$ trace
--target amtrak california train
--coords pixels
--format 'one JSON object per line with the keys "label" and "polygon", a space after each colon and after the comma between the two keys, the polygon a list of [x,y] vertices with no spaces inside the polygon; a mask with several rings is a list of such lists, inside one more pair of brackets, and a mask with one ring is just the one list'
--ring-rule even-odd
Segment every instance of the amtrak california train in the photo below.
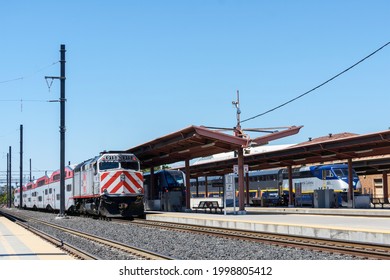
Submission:
{"label": "amtrak california train", "polygon": [[[331,164],[327,165],[322,165],[304,166],[292,169],[292,187],[294,194],[298,190],[295,188],[299,186],[299,192],[310,197],[316,189],[333,189],[335,193],[340,193],[341,197],[345,197],[349,187],[348,178],[348,164]],[[288,175],[288,170],[285,168],[279,168],[277,169],[272,169],[256,171],[249,171],[248,176],[249,186],[250,205],[257,199],[259,199],[264,191],[276,191],[282,194],[288,192],[289,188]],[[223,176],[214,176],[207,178],[207,196],[218,197],[222,197],[223,193]],[[206,196],[205,178],[198,178],[198,196]],[[362,187],[358,177],[354,170],[352,176],[353,180],[352,184],[355,192],[361,192]],[[191,186],[192,197],[196,196],[196,182],[192,179]],[[238,178],[235,176],[236,189],[238,184]]]}

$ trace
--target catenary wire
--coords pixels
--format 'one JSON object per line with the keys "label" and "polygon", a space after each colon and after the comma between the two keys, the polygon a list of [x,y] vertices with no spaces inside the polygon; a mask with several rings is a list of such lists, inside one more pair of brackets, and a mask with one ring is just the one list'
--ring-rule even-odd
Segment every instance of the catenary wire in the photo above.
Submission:
{"label": "catenary wire", "polygon": [[390,44],[390,41],[385,44],[376,50],[357,62],[351,66],[340,72],[334,76],[317,86],[292,99],[284,103],[273,108],[262,113],[246,119],[242,120],[241,123],[254,119],[269,113],[287,105],[287,104],[291,103],[296,100],[301,98],[310,93],[314,91],[328,83],[345,73],[358,65],[384,48]]}
{"label": "catenary wire", "polygon": [[20,80],[23,80],[32,76],[33,76],[38,73],[50,67],[51,67],[56,64],[60,62],[58,61],[57,61],[50,64],[39,69],[28,75],[23,76],[15,78],[2,81],[0,81],[0,84],[12,82]]}

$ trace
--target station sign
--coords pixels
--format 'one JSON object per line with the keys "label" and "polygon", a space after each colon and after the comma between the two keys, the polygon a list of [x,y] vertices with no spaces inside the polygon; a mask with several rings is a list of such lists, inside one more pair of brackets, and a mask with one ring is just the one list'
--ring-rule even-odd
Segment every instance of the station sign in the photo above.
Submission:
{"label": "station sign", "polygon": [[[233,165],[233,173],[238,174],[239,172],[239,170],[238,165]],[[248,173],[249,171],[249,167],[248,165],[244,165],[244,173]]]}
{"label": "station sign", "polygon": [[228,199],[234,199],[235,195],[234,190],[235,192],[234,181],[234,176],[231,174],[227,175],[225,175],[225,198]]}

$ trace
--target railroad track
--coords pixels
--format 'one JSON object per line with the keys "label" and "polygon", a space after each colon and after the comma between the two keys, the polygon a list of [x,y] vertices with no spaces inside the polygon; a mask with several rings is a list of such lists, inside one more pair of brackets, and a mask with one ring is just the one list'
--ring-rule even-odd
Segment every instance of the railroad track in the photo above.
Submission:
{"label": "railroad track", "polygon": [[[55,224],[39,220],[35,218],[22,216],[13,216],[12,214],[12,219],[17,219],[20,221],[17,221],[20,225],[45,237],[45,233],[35,229],[28,224],[28,222],[32,221],[61,231],[87,240],[110,248],[115,249],[135,257],[142,260],[172,260],[172,258],[157,253],[132,246],[125,244],[112,240],[103,238],[98,236],[62,226]],[[53,242],[60,242],[61,248],[67,249],[68,246],[73,248],[68,251],[71,254],[76,256],[80,259],[98,259],[97,257],[76,248],[70,245],[66,244],[54,237],[49,237],[49,239],[53,239]],[[8,214],[4,214],[4,216],[11,216]],[[57,245],[59,243],[53,243]]]}
{"label": "railroad track", "polygon": [[94,255],[87,252],[78,248],[77,247],[70,244],[66,243],[59,239],[53,236],[34,228],[22,222],[18,221],[16,221],[17,224],[32,232],[38,236],[51,243],[75,258],[75,259],[84,260],[98,260],[99,258]]}
{"label": "railroad track", "polygon": [[[248,241],[266,243],[279,246],[292,247],[316,251],[349,255],[366,259],[386,260],[390,260],[390,246],[386,245],[377,245],[362,243],[356,243],[352,242],[323,239],[317,239],[313,238],[278,234],[228,229],[181,224],[142,220],[138,219],[130,222],[142,226],[151,227],[155,227],[173,230],[200,234],[211,235],[224,238],[238,239]],[[119,222],[124,224],[124,221]]]}
{"label": "railroad track", "polygon": [[37,229],[27,224],[25,220],[20,217],[6,213],[0,210],[0,214],[5,217],[14,222],[20,226],[33,233],[39,237],[47,241],[76,259],[81,260],[98,260],[99,258],[94,255],[87,252],[77,247],[67,243],[51,235]]}
{"label": "railroad track", "polygon": [[157,253],[146,250],[132,246],[127,245],[113,240],[107,239],[91,234],[79,231],[69,228],[50,223],[41,221],[34,219],[35,222],[38,222],[47,226],[58,229],[62,231],[94,242],[126,253],[136,257],[140,259],[147,260],[171,260],[172,258],[165,256],[161,255]]}

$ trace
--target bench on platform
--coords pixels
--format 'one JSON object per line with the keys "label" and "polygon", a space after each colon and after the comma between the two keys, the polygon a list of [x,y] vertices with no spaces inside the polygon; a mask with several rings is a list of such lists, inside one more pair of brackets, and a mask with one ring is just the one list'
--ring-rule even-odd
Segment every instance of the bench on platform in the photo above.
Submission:
{"label": "bench on platform", "polygon": [[223,207],[219,205],[218,201],[200,201],[198,205],[192,208],[197,212],[199,209],[207,211],[209,208],[210,212],[211,214],[212,212],[213,208],[216,214],[219,209],[222,214]]}
{"label": "bench on platform", "polygon": [[198,209],[202,209],[206,210],[207,209],[206,206],[206,201],[200,201],[198,205],[198,206],[191,207],[197,212]]}

